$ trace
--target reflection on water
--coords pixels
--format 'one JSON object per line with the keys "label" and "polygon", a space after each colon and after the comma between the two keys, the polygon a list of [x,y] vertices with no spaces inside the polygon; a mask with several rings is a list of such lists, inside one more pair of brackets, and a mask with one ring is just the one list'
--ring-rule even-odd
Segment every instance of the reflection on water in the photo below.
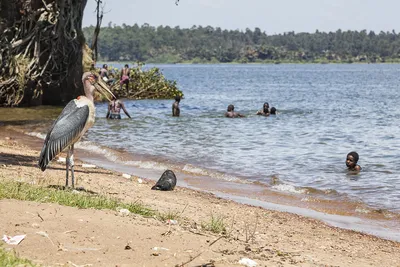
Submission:
{"label": "reflection on water", "polygon": [[[167,65],[161,66],[167,78],[177,80],[186,97],[181,101],[181,118],[171,117],[172,100],[154,100],[124,101],[133,119],[106,121],[107,103],[97,103],[97,122],[87,135],[86,139],[105,146],[126,151],[145,161],[161,162],[165,166],[177,166],[185,171],[213,176],[218,179],[249,181],[271,186],[274,190],[305,194],[316,194],[324,197],[340,199],[349,198],[355,201],[362,201],[374,207],[400,211],[400,178],[399,135],[400,109],[398,105],[400,77],[398,73],[400,65],[279,65]],[[62,109],[46,108],[29,109],[16,121],[24,123],[29,120],[53,120]],[[345,160],[347,153],[354,150],[359,153],[362,172],[357,175],[349,175],[346,171]],[[276,116],[264,117],[254,115],[264,102],[276,107],[280,113]],[[227,119],[222,116],[229,104],[235,104],[235,110],[248,116],[240,119]],[[6,115],[1,108],[0,120],[8,124],[21,109],[14,109]],[[33,127],[40,130],[40,124]]]}

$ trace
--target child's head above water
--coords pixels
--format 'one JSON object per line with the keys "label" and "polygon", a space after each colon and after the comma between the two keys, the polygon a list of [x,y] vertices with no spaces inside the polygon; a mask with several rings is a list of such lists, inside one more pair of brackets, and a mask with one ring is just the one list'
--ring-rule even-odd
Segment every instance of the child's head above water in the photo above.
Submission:
{"label": "child's head above water", "polygon": [[346,162],[346,166],[347,166],[349,170],[358,171],[362,170],[361,169],[361,168],[357,163],[359,159],[359,156],[357,152],[353,151],[347,154]]}

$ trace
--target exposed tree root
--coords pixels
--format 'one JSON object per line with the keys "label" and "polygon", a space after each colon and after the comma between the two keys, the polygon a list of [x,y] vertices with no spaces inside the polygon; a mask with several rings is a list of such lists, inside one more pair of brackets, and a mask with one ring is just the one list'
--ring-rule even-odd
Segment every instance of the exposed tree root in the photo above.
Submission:
{"label": "exposed tree root", "polygon": [[6,5],[15,7],[7,10],[0,10],[0,15],[6,11],[8,15],[1,25],[6,28],[0,35],[0,105],[7,106],[19,106],[24,100],[28,105],[32,99],[38,99],[37,104],[42,104],[42,101],[49,104],[58,104],[69,100],[82,90],[82,85],[79,81],[82,73],[82,47],[84,40],[81,30],[83,11],[87,0],[1,0],[0,8]]}

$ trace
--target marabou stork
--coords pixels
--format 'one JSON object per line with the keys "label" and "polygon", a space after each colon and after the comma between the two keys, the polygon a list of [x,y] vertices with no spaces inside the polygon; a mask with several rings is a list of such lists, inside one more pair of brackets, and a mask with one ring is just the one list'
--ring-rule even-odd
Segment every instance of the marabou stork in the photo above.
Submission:
{"label": "marabou stork", "polygon": [[53,124],[45,139],[44,144],[39,157],[39,166],[42,171],[44,171],[49,163],[60,153],[66,148],[68,148],[68,152],[66,160],[66,187],[68,187],[69,166],[71,170],[72,188],[74,188],[74,158],[73,154],[74,150],[74,145],[94,123],[95,119],[95,107],[93,101],[93,95],[95,90],[97,90],[110,100],[106,93],[108,93],[115,98],[115,97],[107,87],[96,75],[90,72],[85,72],[82,77],[82,80],[84,88],[85,96],[79,96],[75,99],[71,100],[65,107],[57,119]]}

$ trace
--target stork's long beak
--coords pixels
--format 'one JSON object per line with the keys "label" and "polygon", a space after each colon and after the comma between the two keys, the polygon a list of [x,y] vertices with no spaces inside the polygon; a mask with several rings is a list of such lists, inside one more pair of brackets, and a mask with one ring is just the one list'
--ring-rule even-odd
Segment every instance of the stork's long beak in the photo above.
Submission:
{"label": "stork's long beak", "polygon": [[117,98],[115,96],[108,87],[103,80],[99,77],[94,85],[96,89],[110,101],[112,100],[109,97],[110,94],[113,98]]}

